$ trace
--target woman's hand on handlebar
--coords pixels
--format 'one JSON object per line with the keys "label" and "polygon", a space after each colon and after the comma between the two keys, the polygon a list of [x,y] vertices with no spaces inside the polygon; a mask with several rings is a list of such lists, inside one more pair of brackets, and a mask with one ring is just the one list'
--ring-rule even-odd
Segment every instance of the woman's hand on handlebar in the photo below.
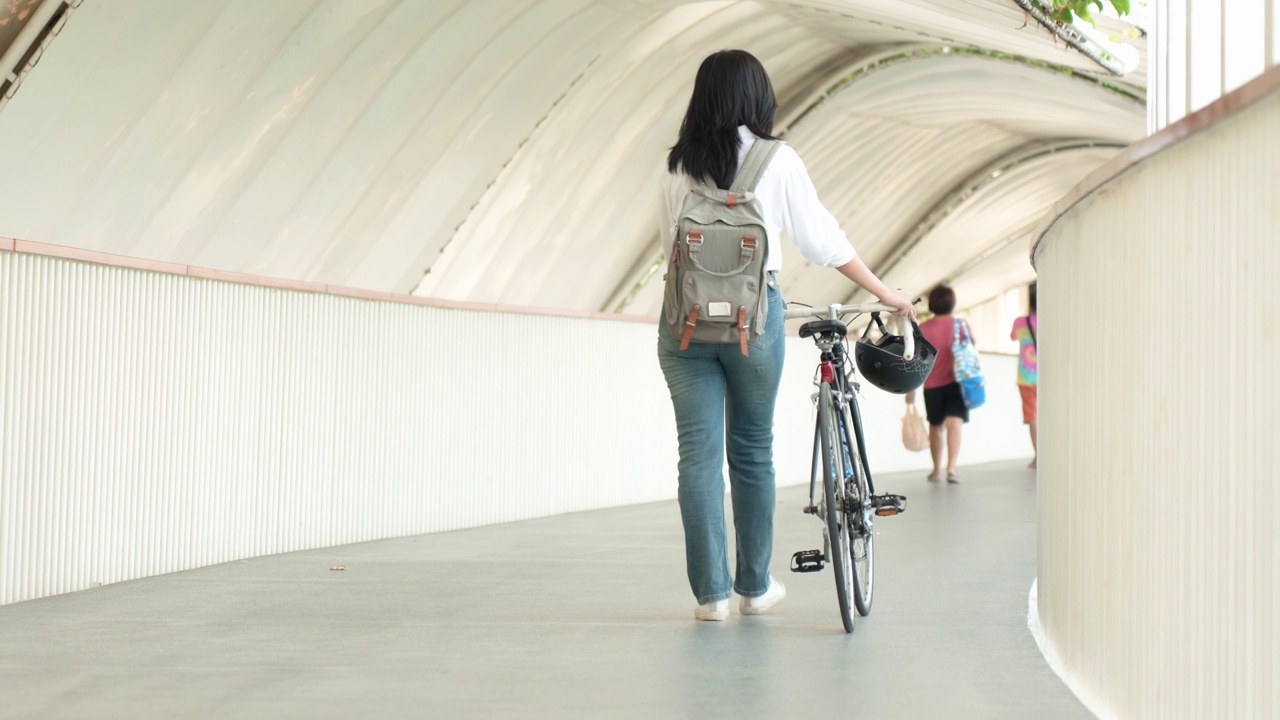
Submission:
{"label": "woman's hand on handlebar", "polygon": [[882,303],[896,308],[894,315],[907,318],[913,322],[917,322],[917,315],[913,304],[909,295],[903,291],[886,289],[886,292],[878,296],[878,300]]}
{"label": "woman's hand on handlebar", "polygon": [[886,287],[881,280],[876,277],[860,258],[855,255],[851,260],[836,268],[839,272],[859,286],[875,295],[880,303],[896,308],[894,315],[908,318],[914,322],[918,320],[909,295],[900,290],[893,290]]}

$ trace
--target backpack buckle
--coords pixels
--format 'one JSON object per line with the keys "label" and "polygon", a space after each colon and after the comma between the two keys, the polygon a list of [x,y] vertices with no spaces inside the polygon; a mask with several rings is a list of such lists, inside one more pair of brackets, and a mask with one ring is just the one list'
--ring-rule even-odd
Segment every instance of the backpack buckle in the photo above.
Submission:
{"label": "backpack buckle", "polygon": [[728,208],[732,209],[736,208],[738,203],[738,199],[736,194],[731,192],[732,193],[728,193],[725,199],[725,203]]}
{"label": "backpack buckle", "polygon": [[741,245],[743,249],[756,250],[758,243],[756,237],[753,235],[747,235],[743,237]]}
{"label": "backpack buckle", "polygon": [[686,240],[689,245],[700,245],[704,242],[700,231],[694,230],[688,233]]}

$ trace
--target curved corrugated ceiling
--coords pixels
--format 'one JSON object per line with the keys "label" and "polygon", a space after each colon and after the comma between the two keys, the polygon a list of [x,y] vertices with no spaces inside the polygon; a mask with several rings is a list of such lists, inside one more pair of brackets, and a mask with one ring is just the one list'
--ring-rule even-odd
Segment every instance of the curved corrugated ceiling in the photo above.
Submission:
{"label": "curved corrugated ceiling", "polygon": [[[806,160],[822,196],[844,224],[860,253],[894,283],[913,291],[950,278],[975,302],[1031,278],[1025,259],[1026,229],[1064,191],[1144,130],[1141,102],[1099,84],[1092,61],[1059,46],[1007,0],[721,2],[534,0],[296,0],[264,3],[259,0],[84,0],[0,116],[0,235],[236,271],[448,298],[596,310],[656,311],[656,280],[644,281],[658,256],[654,188],[702,56],[721,47],[746,47],[769,67],[781,100],[780,129]],[[848,283],[788,252],[783,286],[822,301],[849,294]],[[1118,81],[1140,96],[1141,77]]]}

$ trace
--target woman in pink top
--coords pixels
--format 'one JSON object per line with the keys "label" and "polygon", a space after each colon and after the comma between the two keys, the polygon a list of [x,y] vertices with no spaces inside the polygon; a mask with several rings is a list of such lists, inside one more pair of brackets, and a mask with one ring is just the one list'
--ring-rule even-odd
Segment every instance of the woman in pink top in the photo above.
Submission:
{"label": "woman in pink top", "polygon": [[[954,360],[951,348],[954,335],[956,322],[965,322],[952,317],[957,298],[950,287],[940,285],[932,290],[928,297],[929,310],[935,317],[919,325],[923,335],[939,352],[932,371],[922,387],[927,419],[930,426],[930,446],[934,469],[927,478],[934,483],[942,479],[944,434],[947,448],[946,478],[949,484],[959,483],[956,467],[961,444],[962,425],[970,418],[959,384],[954,375]],[[915,392],[906,395],[906,404],[914,404]]]}

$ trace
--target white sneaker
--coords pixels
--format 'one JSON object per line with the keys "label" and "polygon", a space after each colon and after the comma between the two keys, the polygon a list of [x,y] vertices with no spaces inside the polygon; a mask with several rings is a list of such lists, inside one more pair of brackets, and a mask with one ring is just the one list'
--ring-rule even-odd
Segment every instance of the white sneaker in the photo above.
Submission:
{"label": "white sneaker", "polygon": [[713,621],[722,621],[727,620],[729,613],[729,600],[722,600],[700,605],[695,609],[694,615],[696,620]]}
{"label": "white sneaker", "polygon": [[756,597],[741,597],[740,612],[744,615],[756,615],[765,613],[785,598],[786,594],[785,586],[771,577],[769,587],[763,595]]}

